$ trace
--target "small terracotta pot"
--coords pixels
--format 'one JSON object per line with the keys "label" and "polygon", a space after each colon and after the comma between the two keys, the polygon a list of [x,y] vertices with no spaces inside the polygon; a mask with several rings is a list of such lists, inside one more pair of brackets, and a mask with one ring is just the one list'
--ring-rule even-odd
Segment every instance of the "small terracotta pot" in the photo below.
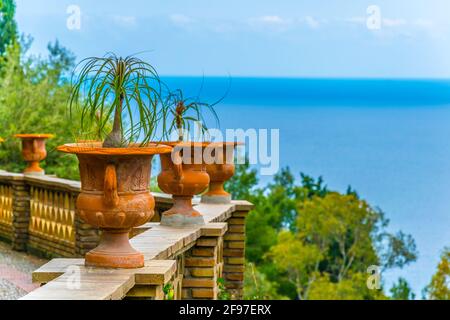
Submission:
{"label": "small terracotta pot", "polygon": [[101,142],[69,144],[58,147],[59,151],[76,154],[79,160],[79,165],[81,181],[81,192],[78,197],[76,204],[80,217],[86,222],[102,230],[101,240],[98,246],[85,255],[85,264],[89,266],[121,268],[136,268],[144,266],[144,256],[133,248],[129,242],[129,232],[132,228],[146,223],[154,214],[154,199],[149,190],[151,170],[151,161],[154,154],[170,153],[171,147],[151,145],[143,147],[131,146],[127,148],[103,148]]}
{"label": "small terracotta pot", "polygon": [[24,171],[25,174],[41,175],[45,174],[44,170],[40,167],[39,162],[45,159],[47,155],[45,144],[46,139],[52,138],[54,136],[50,134],[16,134],[15,137],[22,139],[22,155],[24,159],[28,164]]}
{"label": "small terracotta pot", "polygon": [[[158,185],[163,192],[171,194],[174,201],[173,207],[164,212],[161,217],[161,225],[174,226],[179,227],[193,225],[200,225],[205,223],[202,214],[193,208],[192,203],[193,196],[202,192],[208,187],[209,179],[203,160],[203,152],[208,143],[190,142],[161,142],[165,145],[170,145],[174,148],[171,154],[161,154],[161,172],[158,176]],[[190,151],[190,157],[185,153],[185,158],[182,153]],[[202,157],[195,156],[196,153]],[[187,157],[189,161],[184,161]],[[195,163],[197,159],[199,163]]]}
{"label": "small terracotta pot", "polygon": [[234,148],[238,145],[242,145],[242,143],[234,142],[215,142],[209,146],[214,149],[214,154],[212,155],[214,159],[214,163],[207,164],[206,167],[207,172],[210,178],[210,182],[208,192],[203,195],[201,202],[206,203],[225,204],[231,202],[231,196],[224,188],[224,183],[232,177],[235,173],[234,156]]}

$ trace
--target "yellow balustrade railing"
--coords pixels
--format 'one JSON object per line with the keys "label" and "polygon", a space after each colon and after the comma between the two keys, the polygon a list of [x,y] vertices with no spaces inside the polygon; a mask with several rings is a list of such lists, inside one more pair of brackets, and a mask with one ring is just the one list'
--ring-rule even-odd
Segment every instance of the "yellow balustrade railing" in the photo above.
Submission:
{"label": "yellow balustrade railing", "polygon": [[12,226],[13,218],[13,205],[12,207],[13,199],[13,193],[12,186],[8,185],[1,185],[0,183],[0,224],[3,225],[8,228]]}
{"label": "yellow balustrade railing", "polygon": [[30,215],[29,234],[53,241],[62,242],[68,245],[75,245],[75,207],[72,195],[68,192],[56,191],[40,187],[31,186],[30,193]]}

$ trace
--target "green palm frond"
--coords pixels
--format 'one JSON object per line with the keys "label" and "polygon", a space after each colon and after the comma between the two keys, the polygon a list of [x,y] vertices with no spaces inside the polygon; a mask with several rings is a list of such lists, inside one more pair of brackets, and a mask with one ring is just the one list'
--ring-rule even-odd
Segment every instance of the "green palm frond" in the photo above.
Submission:
{"label": "green palm frond", "polygon": [[72,90],[69,102],[69,108],[71,115],[75,112],[81,115],[80,135],[84,138],[103,140],[103,147],[123,147],[133,142],[141,141],[144,145],[153,139],[159,122],[166,112],[161,96],[161,81],[158,74],[152,65],[134,56],[130,56],[123,58],[117,56],[113,53],[109,53],[103,57],[90,57],[82,60],[75,69],[72,79]]}
{"label": "green palm frond", "polygon": [[[184,130],[190,131],[191,125],[195,122],[199,122],[201,126],[200,128],[204,134],[208,129],[204,116],[204,111],[208,110],[212,115],[218,127],[220,123],[219,118],[214,108],[214,106],[220,102],[223,98],[213,103],[200,102],[197,98],[185,98],[182,90],[177,89],[165,95],[164,104],[166,108],[164,115],[164,122],[166,127],[164,132],[167,134],[175,130]],[[183,140],[183,136],[179,133],[179,140]]]}

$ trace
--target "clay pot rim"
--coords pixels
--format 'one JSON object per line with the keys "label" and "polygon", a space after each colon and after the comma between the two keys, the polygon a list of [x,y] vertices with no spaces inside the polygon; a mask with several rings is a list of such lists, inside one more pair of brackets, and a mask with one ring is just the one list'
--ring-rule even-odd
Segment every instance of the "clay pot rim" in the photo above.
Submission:
{"label": "clay pot rim", "polygon": [[172,147],[162,144],[150,143],[145,146],[141,146],[137,143],[132,144],[128,147],[116,148],[106,148],[102,147],[102,142],[92,142],[90,143],[75,143],[65,144],[57,147],[57,150],[61,152],[73,154],[105,155],[150,155],[168,153],[172,152]]}
{"label": "clay pot rim", "polygon": [[172,147],[179,146],[186,146],[201,147],[205,147],[226,146],[237,146],[244,145],[244,143],[242,142],[204,142],[178,141],[164,141],[159,143],[162,144],[167,145]]}
{"label": "clay pot rim", "polygon": [[14,137],[22,139],[47,139],[52,138],[55,136],[52,134],[15,134]]}
{"label": "clay pot rim", "polygon": [[220,147],[220,145],[225,146],[236,146],[234,147],[244,145],[246,144],[243,142],[211,142],[211,145],[215,146],[219,145]]}

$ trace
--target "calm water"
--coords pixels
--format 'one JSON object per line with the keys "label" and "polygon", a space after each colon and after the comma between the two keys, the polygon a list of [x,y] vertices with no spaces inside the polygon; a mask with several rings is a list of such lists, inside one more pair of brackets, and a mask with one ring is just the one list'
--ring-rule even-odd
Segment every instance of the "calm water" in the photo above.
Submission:
{"label": "calm water", "polygon": [[[420,298],[420,291],[428,283],[438,263],[441,250],[450,242],[450,81],[426,80],[366,80],[312,79],[265,79],[243,78],[234,79],[222,78],[172,78],[164,78],[171,87],[184,89],[192,95],[197,95],[201,87],[201,97],[209,101],[219,98],[229,89],[227,96],[217,108],[221,121],[221,128],[280,128],[280,166],[289,166],[295,173],[304,172],[315,177],[322,175],[330,188],[345,191],[349,184],[373,205],[379,206],[390,220],[390,231],[402,230],[413,235],[416,241],[420,255],[417,262],[402,270],[394,270],[384,274],[383,278],[388,288],[398,276],[406,277]],[[261,182],[267,182],[272,177],[264,177]]]}

